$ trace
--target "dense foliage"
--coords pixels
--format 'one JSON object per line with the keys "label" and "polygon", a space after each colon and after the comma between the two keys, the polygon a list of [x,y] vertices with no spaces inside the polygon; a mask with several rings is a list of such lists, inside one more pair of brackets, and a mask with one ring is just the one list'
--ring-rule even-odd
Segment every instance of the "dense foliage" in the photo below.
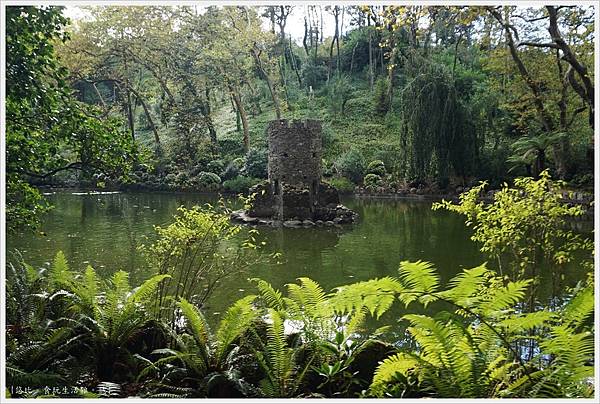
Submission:
{"label": "dense foliage", "polygon": [[[348,189],[346,178],[369,192],[449,193],[486,179],[494,188],[520,174],[537,176],[545,169],[576,187],[590,187],[593,179],[593,8],[571,7],[325,6],[252,7],[139,7],[103,6],[80,9],[85,17],[69,25],[58,7],[7,7],[7,90],[8,214],[11,228],[34,222],[44,208],[34,184],[132,187],[138,189],[244,192],[248,185],[266,177],[266,140],[264,130],[269,119],[314,117],[323,121],[324,173]],[[293,41],[290,34],[291,15],[305,17],[303,43]],[[322,12],[333,17],[336,30],[332,38],[323,38]],[[387,175],[367,172],[366,167],[372,161],[383,161]],[[132,163],[134,145],[150,151],[140,164]],[[127,180],[121,176],[133,166],[135,172]],[[68,174],[72,169],[85,171],[79,175]]]}
{"label": "dense foliage", "polygon": [[[305,276],[280,291],[262,279],[252,279],[255,291],[224,310],[216,325],[204,316],[205,303],[227,278],[245,276],[249,266],[278,257],[261,255],[258,233],[231,224],[227,206],[181,208],[171,224],[156,226],[154,237],[142,248],[152,276],[132,288],[128,272],[115,270],[104,280],[92,266],[72,270],[61,251],[47,268],[33,268],[15,251],[6,268],[6,374],[8,393],[14,397],[382,397],[589,398],[594,396],[594,300],[591,241],[568,229],[569,219],[583,215],[582,207],[567,205],[569,187],[589,188],[593,183],[594,77],[594,8],[589,6],[558,7],[484,6],[271,6],[262,7],[100,6],[81,9],[86,18],[68,22],[61,7],[6,6],[6,213],[9,232],[35,226],[48,207],[39,187],[56,185],[154,190],[244,192],[267,177],[268,148],[265,132],[269,120],[312,118],[323,122],[323,179],[344,192],[461,194],[458,203],[444,201],[433,206],[464,215],[489,263],[465,270],[445,283],[432,263],[401,261],[397,275],[353,283],[327,291]],[[535,298],[541,274],[561,275],[572,262],[580,262],[588,278],[547,302]],[[293,41],[289,31],[292,13],[301,13],[305,25],[302,41]],[[321,12],[334,18],[335,35],[324,38]]]}
{"label": "dense foliage", "polygon": [[55,44],[67,41],[69,36],[63,31],[67,22],[58,7],[7,7],[6,58],[6,128],[7,228],[11,230],[36,224],[40,215],[47,207],[39,191],[29,184],[36,181],[43,180],[65,170],[81,170],[89,176],[101,174],[106,177],[119,178],[130,169],[135,153],[135,144],[119,129],[118,119],[100,119],[97,110],[86,104],[77,102],[68,81],[68,71],[57,59]]}
{"label": "dense foliage", "polygon": [[[203,303],[225,277],[238,276],[252,263],[260,262],[253,256],[259,244],[255,230],[249,230],[246,237],[236,237],[242,230],[228,221],[228,209],[209,206],[181,209],[171,225],[156,228],[158,239],[144,250],[156,275],[131,290],[126,272],[120,271],[102,281],[90,265],[82,273],[70,269],[62,251],[57,254],[50,269],[35,270],[16,255],[10,260],[7,283],[7,379],[11,394],[21,397],[62,396],[226,397],[593,397],[593,378],[594,332],[593,321],[594,299],[591,256],[579,260],[588,272],[588,278],[547,302],[537,301],[535,289],[541,271],[557,271],[556,266],[572,259],[575,250],[591,254],[591,242],[565,229],[566,219],[581,210],[560,204],[555,184],[545,172],[540,179],[518,178],[516,189],[506,187],[496,194],[494,203],[486,205],[476,199],[484,184],[462,195],[460,205],[444,202],[437,205],[465,214],[483,251],[498,259],[503,276],[486,264],[463,270],[444,285],[435,267],[430,262],[401,262],[397,275],[342,285],[326,293],[317,282],[303,276],[287,286],[284,294],[262,279],[252,279],[257,293],[241,298],[224,312],[214,331],[203,313]],[[367,169],[381,174],[385,171],[381,162],[375,162]],[[62,392],[62,386],[77,386],[76,392]],[[399,324],[393,317],[400,311]]]}
{"label": "dense foliage", "polygon": [[544,271],[564,272],[564,266],[570,262],[578,253],[592,270],[593,242],[568,229],[568,220],[584,215],[584,207],[578,205],[570,206],[563,202],[565,195],[559,190],[565,185],[560,181],[551,181],[548,171],[543,171],[538,180],[528,177],[515,179],[515,186],[510,189],[506,183],[498,192],[493,193],[493,203],[487,203],[480,198],[486,186],[485,182],[460,195],[459,205],[445,200],[432,206],[434,210],[444,208],[466,216],[467,225],[474,228],[472,240],[481,244],[481,251],[489,255],[498,264],[499,271],[505,271],[515,276],[535,276]]}
{"label": "dense foliage", "polygon": [[[13,392],[16,386],[22,388],[17,396],[48,396],[41,386],[77,386],[92,394],[102,394],[108,384],[115,395],[139,395],[147,397],[456,397],[593,397],[593,283],[583,283],[573,290],[566,304],[556,309],[540,307],[534,312],[524,312],[524,299],[533,279],[510,281],[483,266],[463,270],[442,289],[437,271],[427,262],[401,262],[398,277],[388,277],[341,286],[328,293],[308,277],[288,286],[287,296],[261,280],[256,280],[258,294],[245,297],[229,307],[214,333],[198,307],[181,297],[169,322],[154,321],[152,313],[156,313],[156,291],[168,275],[156,275],[131,291],[125,272],[117,272],[102,290],[94,270],[89,266],[81,276],[69,270],[63,255],[59,252],[49,273],[40,274],[25,264],[12,266],[8,294],[8,384]],[[404,305],[401,321],[407,323],[406,336],[388,345],[380,340],[386,328],[370,333],[365,321],[370,317],[379,319],[395,305]],[[422,308],[444,303],[434,314],[423,314]]]}

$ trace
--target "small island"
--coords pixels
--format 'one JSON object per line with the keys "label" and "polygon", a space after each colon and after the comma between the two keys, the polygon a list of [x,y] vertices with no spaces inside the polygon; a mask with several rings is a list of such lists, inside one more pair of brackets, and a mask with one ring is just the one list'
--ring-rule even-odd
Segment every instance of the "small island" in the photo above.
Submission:
{"label": "small island", "polygon": [[255,185],[249,191],[253,197],[251,209],[232,212],[231,219],[241,223],[293,227],[322,225],[329,226],[352,223],[357,220],[358,215],[340,203],[339,194],[335,187],[322,182],[321,175],[322,130],[320,121],[315,120],[275,120],[270,122],[267,128],[268,142],[268,181]]}

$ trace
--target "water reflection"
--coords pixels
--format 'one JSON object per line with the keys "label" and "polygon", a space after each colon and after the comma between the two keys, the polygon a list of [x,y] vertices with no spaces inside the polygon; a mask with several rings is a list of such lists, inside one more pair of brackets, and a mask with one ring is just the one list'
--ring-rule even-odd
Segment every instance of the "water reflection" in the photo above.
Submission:
{"label": "water reflection", "polygon": [[[471,234],[460,216],[446,211],[432,211],[430,201],[347,199],[342,203],[361,214],[359,222],[343,229],[333,228],[312,228],[290,229],[259,228],[262,240],[266,241],[266,253],[279,252],[283,254],[281,263],[270,262],[252,267],[246,275],[227,280],[208,303],[209,313],[216,313],[240,297],[254,290],[247,278],[260,277],[280,288],[300,277],[309,277],[317,281],[327,290],[340,285],[366,279],[396,275],[400,260],[431,260],[440,272],[444,283],[464,268],[470,268],[481,264],[486,259],[469,238]],[[107,276],[122,268],[130,272],[132,284],[136,284],[150,274],[138,250],[139,245],[154,240],[153,225],[167,225],[179,207],[216,202],[216,196],[191,194],[143,193],[76,195],[69,193],[57,193],[48,197],[56,207],[47,216],[42,229],[45,235],[24,234],[12,236],[7,240],[7,248],[20,248],[26,260],[35,266],[41,266],[52,258],[58,250],[63,250],[74,268],[82,270],[88,262],[96,268],[101,275]],[[584,270],[575,265],[563,274],[544,274],[539,288],[544,299],[549,299],[557,291],[573,285],[584,276]],[[395,321],[402,313],[394,312],[389,315],[389,321]]]}

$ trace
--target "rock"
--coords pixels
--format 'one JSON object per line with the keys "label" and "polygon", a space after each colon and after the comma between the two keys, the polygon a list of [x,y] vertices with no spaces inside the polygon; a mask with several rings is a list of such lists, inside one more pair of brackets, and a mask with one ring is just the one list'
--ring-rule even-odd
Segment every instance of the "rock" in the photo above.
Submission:
{"label": "rock", "polygon": [[313,221],[309,220],[306,220],[302,221],[302,223],[304,226],[313,226],[316,224]]}
{"label": "rock", "polygon": [[302,223],[301,221],[297,220],[286,220],[288,221],[284,221],[283,224],[284,227],[296,227],[301,225]]}
{"label": "rock", "polygon": [[316,225],[321,226],[324,224],[323,220],[317,220],[316,223]]}
{"label": "rock", "polygon": [[375,370],[379,365],[381,361],[394,354],[397,350],[393,345],[377,340],[368,340],[352,362],[350,366],[350,370],[352,373],[357,372],[357,378],[364,380],[369,384],[371,383]]}
{"label": "rock", "polygon": [[258,218],[245,215],[243,218],[243,222],[251,224],[256,223],[260,220]]}
{"label": "rock", "polygon": [[336,224],[341,224],[343,220],[341,217],[337,217],[333,219],[333,223]]}
{"label": "rock", "polygon": [[417,189],[413,187],[412,188],[411,187],[409,191],[411,194],[415,194],[417,191]]}
{"label": "rock", "polygon": [[335,223],[332,221],[326,221],[323,223],[327,226],[333,226]]}

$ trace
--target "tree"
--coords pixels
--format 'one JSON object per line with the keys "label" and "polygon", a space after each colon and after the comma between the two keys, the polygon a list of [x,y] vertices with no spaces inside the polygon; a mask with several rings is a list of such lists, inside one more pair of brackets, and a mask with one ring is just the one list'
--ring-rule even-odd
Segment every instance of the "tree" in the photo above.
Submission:
{"label": "tree", "polygon": [[80,170],[88,174],[101,173],[117,177],[127,174],[135,157],[135,148],[130,138],[118,129],[120,123],[113,119],[103,119],[98,110],[77,102],[67,82],[68,70],[57,61],[54,42],[64,42],[69,39],[63,28],[68,21],[62,16],[60,7],[11,7],[6,8],[7,83],[6,87],[7,183],[7,223],[9,231],[26,226],[36,226],[41,213],[47,210],[47,204],[37,189],[29,184],[33,180],[45,180],[60,172],[70,170]]}
{"label": "tree", "polygon": [[[547,14],[537,10],[531,16],[524,12],[516,13],[514,8],[487,7],[487,11],[493,16],[500,25],[504,33],[506,45],[517,70],[530,91],[532,102],[543,130],[549,134],[558,130],[568,133],[575,115],[586,109],[578,107],[568,107],[572,102],[568,90],[569,84],[572,89],[588,107],[589,111],[590,125],[593,129],[593,120],[594,106],[592,98],[593,88],[587,69],[580,61],[581,57],[576,56],[572,48],[564,41],[558,28],[558,8],[550,6],[546,8]],[[543,80],[535,73],[531,70],[539,68],[534,64],[527,62],[532,52],[518,50],[522,47],[529,49],[539,49],[542,55],[555,58],[558,74]],[[569,164],[571,159],[570,151],[573,140],[571,136],[564,136],[553,148],[559,178],[566,178],[571,171]],[[551,42],[541,42],[537,39],[528,40],[521,37],[530,31],[536,33],[539,22],[549,18],[549,31],[551,38]],[[574,20],[579,21],[573,24],[586,26],[585,16],[575,15]],[[555,117],[552,110],[553,101],[559,106],[559,119]],[[545,89],[551,86],[558,87],[557,92],[549,94]],[[517,18],[524,21],[522,30],[513,20]],[[569,26],[569,20],[565,25],[576,36],[576,29]],[[565,72],[562,64],[563,59],[570,65]],[[561,98],[555,101],[550,96],[559,94]],[[583,85],[575,77],[576,71]],[[570,109],[571,119],[566,118]],[[548,69],[542,67],[541,72]],[[579,47],[585,50],[585,45]]]}

